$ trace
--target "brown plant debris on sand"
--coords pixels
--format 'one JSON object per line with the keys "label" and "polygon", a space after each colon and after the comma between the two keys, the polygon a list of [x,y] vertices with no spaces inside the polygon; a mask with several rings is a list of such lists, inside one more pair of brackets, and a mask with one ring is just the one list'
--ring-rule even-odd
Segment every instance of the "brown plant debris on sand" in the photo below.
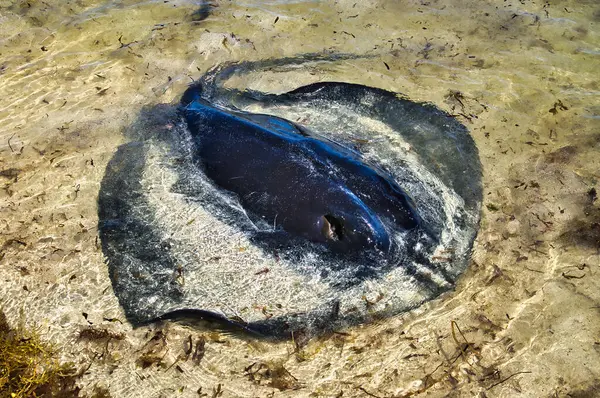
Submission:
{"label": "brown plant debris on sand", "polygon": [[289,390],[296,390],[302,387],[301,383],[280,363],[259,363],[255,362],[248,366],[244,370],[249,379],[256,384],[265,384],[280,391]]}
{"label": "brown plant debris on sand", "polygon": [[18,398],[23,397],[79,397],[79,388],[74,384],[78,376],[73,366],[69,364],[61,364],[56,358],[55,351],[48,345],[42,342],[34,332],[19,329],[11,329],[4,314],[0,309],[0,397]]}

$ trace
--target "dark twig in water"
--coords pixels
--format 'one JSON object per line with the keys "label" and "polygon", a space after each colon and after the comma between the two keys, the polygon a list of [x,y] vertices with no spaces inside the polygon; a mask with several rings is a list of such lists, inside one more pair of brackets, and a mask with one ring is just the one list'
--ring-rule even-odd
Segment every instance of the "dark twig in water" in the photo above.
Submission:
{"label": "dark twig in water", "polygon": [[459,327],[456,321],[452,320],[454,321],[451,321],[451,326],[452,334],[453,338],[457,345],[460,345],[457,339],[455,331],[455,327],[457,329],[464,340],[466,344],[470,344],[469,342],[464,335],[462,331]]}
{"label": "dark twig in water", "polygon": [[206,339],[203,337],[201,337],[197,340],[194,352],[192,356],[192,360],[197,364],[199,364],[202,360],[205,354],[206,350],[205,351]]}
{"label": "dark twig in water", "polygon": [[586,273],[584,273],[581,275],[573,275],[569,273],[571,271],[567,271],[562,273],[562,276],[567,279],[581,279],[585,277],[586,275]]}
{"label": "dark twig in water", "polygon": [[486,389],[487,392],[496,386],[505,382],[511,378],[517,375],[521,374],[525,374],[532,373],[531,371],[521,371],[510,375],[507,377],[495,383]]}
{"label": "dark twig in water", "polygon": [[138,43],[138,41],[134,41],[127,43],[123,43],[122,39],[123,35],[122,35],[118,38],[119,44],[120,42],[120,46],[119,48],[129,47],[132,44]]}
{"label": "dark twig in water", "polygon": [[362,387],[359,387],[357,388],[366,394],[371,397],[378,398],[383,398],[379,396],[371,393],[367,391],[367,390]]}
{"label": "dark twig in water", "polygon": [[15,134],[13,134],[8,140],[8,145],[12,153],[13,151],[14,153],[14,149],[12,147],[10,142],[12,138],[13,138]]}
{"label": "dark twig in water", "polygon": [[[477,355],[477,353],[474,348],[473,349],[474,344],[468,341],[462,331],[459,327],[456,321],[451,321],[452,336],[459,350],[459,352],[456,357],[453,361],[453,364],[460,357],[462,357],[464,362],[472,368],[474,366],[469,362],[465,356],[465,352],[470,351],[473,355]],[[460,344],[456,336],[455,328],[459,332],[465,343]]]}
{"label": "dark twig in water", "polygon": [[219,383],[216,388],[213,388],[213,393],[212,398],[216,398],[221,396],[223,394],[222,385]]}
{"label": "dark twig in water", "polygon": [[524,268],[530,271],[540,273],[545,273],[542,271],[533,269],[526,266]]}

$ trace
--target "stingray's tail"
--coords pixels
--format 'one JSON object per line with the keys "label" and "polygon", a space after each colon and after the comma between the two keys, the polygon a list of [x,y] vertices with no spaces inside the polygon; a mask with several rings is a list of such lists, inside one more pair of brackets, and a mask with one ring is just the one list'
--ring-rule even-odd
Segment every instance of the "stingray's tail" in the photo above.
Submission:
{"label": "stingray's tail", "polygon": [[[344,53],[319,52],[321,53],[310,53],[275,59],[268,59],[253,61],[231,62],[222,63],[210,69],[202,76],[190,87],[195,94],[207,100],[212,101],[217,98],[225,98],[235,96],[236,90],[228,89],[224,88],[224,83],[233,76],[263,71],[270,71],[285,72],[304,67],[308,64],[323,63],[334,63],[340,61],[358,59],[366,59],[380,56],[382,55],[368,54],[364,55]],[[183,101],[189,101],[191,97],[184,96]]]}

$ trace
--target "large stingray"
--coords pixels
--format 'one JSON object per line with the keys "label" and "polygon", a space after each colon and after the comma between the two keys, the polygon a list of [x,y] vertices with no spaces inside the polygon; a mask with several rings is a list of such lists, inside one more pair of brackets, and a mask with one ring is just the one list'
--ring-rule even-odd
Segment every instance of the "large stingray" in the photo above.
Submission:
{"label": "large stingray", "polygon": [[231,76],[268,70],[277,72],[352,56],[311,55],[302,57],[222,65],[208,72],[184,94],[181,105],[162,105],[145,110],[127,133],[132,141],[120,147],[108,165],[99,196],[99,229],[115,292],[129,319],[136,324],[173,316],[212,316],[265,335],[286,336],[297,331],[311,335],[407,311],[451,288],[466,267],[478,226],[481,197],[481,168],[476,148],[465,126],[431,104],[418,104],[386,90],[348,83],[319,82],[282,94],[223,88],[223,83]]}

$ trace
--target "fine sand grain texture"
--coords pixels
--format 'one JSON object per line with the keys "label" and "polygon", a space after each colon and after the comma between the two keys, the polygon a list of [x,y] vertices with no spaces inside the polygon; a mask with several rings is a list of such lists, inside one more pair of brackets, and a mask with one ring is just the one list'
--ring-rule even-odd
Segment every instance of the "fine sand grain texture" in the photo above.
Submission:
{"label": "fine sand grain texture", "polygon": [[[102,392],[114,397],[576,397],[600,396],[600,199],[600,91],[598,72],[600,52],[600,5],[595,1],[375,1],[213,1],[201,7],[197,1],[14,1],[0,0],[0,306],[12,328],[21,323],[57,348],[63,361],[72,362],[83,373],[78,381],[83,397]],[[190,82],[221,62],[278,58],[316,52],[368,54],[369,58],[230,79],[228,85],[278,93],[319,81],[345,81],[402,93],[412,100],[432,103],[464,122],[476,142],[483,167],[483,201],[482,220],[471,263],[454,290],[410,312],[306,342],[301,339],[274,343],[202,324],[193,326],[164,322],[132,329],[114,295],[98,236],[97,198],[107,163],[126,139],[123,131],[136,120],[143,106],[177,101]],[[245,249],[222,257],[242,255]]]}

